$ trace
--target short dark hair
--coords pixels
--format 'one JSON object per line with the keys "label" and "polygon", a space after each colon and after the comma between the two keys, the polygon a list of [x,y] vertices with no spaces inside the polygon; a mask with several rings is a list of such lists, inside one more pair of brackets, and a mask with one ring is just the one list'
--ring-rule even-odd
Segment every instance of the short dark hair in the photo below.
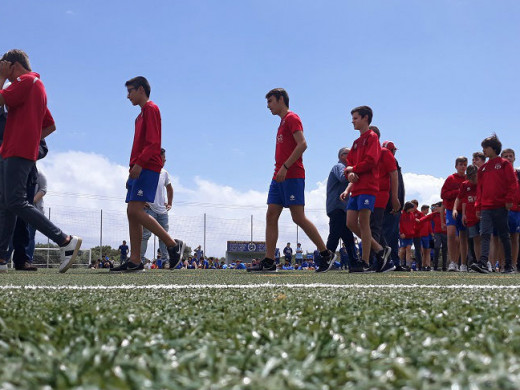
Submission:
{"label": "short dark hair", "polygon": [[466,174],[468,178],[477,174],[478,170],[478,168],[474,165],[469,165],[466,170]]}
{"label": "short dark hair", "polygon": [[507,149],[502,150],[501,155],[503,155],[505,153],[512,153],[514,157],[515,156],[516,158],[515,152],[514,150],[510,148],[505,148]]}
{"label": "short dark hair", "polygon": [[131,86],[137,89],[142,86],[147,97],[151,96],[150,95],[151,89],[150,85],[148,81],[145,77],[141,76],[137,76],[127,81],[125,84],[126,87]]}
{"label": "short dark hair", "polygon": [[419,203],[418,200],[414,199],[410,201],[410,203],[415,204],[418,208]]}
{"label": "short dark hair", "polygon": [[474,159],[478,158],[484,161],[486,160],[486,158],[484,154],[484,153],[477,151],[479,152],[474,152],[472,156]]}
{"label": "short dark hair", "polygon": [[502,145],[500,141],[495,133],[494,133],[489,137],[485,138],[482,142],[481,145],[483,148],[487,147],[491,147],[495,152],[498,155],[500,155],[502,149]]}
{"label": "short dark hair", "polygon": [[163,148],[161,148],[161,155],[164,154],[165,154],[165,149]]}
{"label": "short dark hair", "polygon": [[8,61],[12,63],[18,62],[21,65],[28,71],[32,71],[30,64],[28,55],[22,50],[18,49],[12,49],[7,52],[2,56],[1,61]]}
{"label": "short dark hair", "polygon": [[407,211],[414,208],[414,204],[412,202],[408,201],[406,202],[405,203],[403,208],[405,210],[403,211]]}
{"label": "short dark hair", "polygon": [[368,124],[370,124],[372,120],[373,116],[373,112],[371,108],[368,106],[360,106],[351,110],[351,115],[352,115],[357,112],[362,118],[368,115]]}
{"label": "short dark hair", "polygon": [[468,161],[468,159],[464,156],[460,156],[456,158],[455,165],[456,166],[460,163],[467,163]]}
{"label": "short dark hair", "polygon": [[285,105],[289,108],[289,98],[288,94],[286,90],[282,88],[274,88],[267,93],[265,97],[267,99],[269,99],[269,97],[274,96],[278,102],[280,99],[280,97],[282,97]]}
{"label": "short dark hair", "polygon": [[427,205],[422,205],[421,208],[421,210],[425,209],[429,209],[431,207]]}
{"label": "short dark hair", "polygon": [[379,139],[381,135],[380,131],[377,126],[369,126],[369,129],[373,131],[378,136],[378,140]]}

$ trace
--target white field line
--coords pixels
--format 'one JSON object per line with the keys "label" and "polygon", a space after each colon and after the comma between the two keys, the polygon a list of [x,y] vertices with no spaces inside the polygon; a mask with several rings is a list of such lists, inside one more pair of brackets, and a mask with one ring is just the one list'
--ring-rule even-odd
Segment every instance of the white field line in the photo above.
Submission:
{"label": "white field line", "polygon": [[427,285],[413,284],[409,285],[395,284],[324,284],[320,283],[308,284],[287,284],[264,283],[260,284],[235,284],[231,285],[217,284],[202,284],[198,285],[194,284],[186,285],[165,284],[153,285],[91,285],[58,285],[54,286],[36,285],[27,285],[23,286],[15,285],[8,285],[0,286],[0,290],[86,290],[90,291],[95,290],[179,290],[190,289],[194,290],[207,289],[258,289],[265,288],[269,289],[276,288],[301,289],[329,288],[340,289],[429,289],[452,290],[464,289],[469,290],[520,290],[520,285]]}

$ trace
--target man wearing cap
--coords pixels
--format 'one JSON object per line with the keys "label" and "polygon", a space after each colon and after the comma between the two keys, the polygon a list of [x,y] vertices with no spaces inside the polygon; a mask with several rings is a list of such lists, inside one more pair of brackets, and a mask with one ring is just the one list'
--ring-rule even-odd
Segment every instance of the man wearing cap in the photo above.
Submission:
{"label": "man wearing cap", "polygon": [[349,272],[363,272],[363,267],[359,263],[358,257],[355,248],[353,233],[348,228],[346,224],[346,206],[349,198],[344,200],[340,199],[340,195],[347,187],[349,183],[344,174],[346,166],[346,161],[350,148],[344,147],[338,151],[338,161],[332,168],[327,181],[326,206],[326,211],[329,218],[329,233],[326,246],[332,252],[336,252],[340,237],[343,241],[347,250]]}
{"label": "man wearing cap", "polygon": [[[399,249],[399,223],[402,206],[404,203],[405,193],[404,182],[401,171],[401,168],[395,158],[395,154],[397,149],[395,145],[392,141],[384,141],[382,145],[382,150],[389,150],[394,158],[396,169],[390,176],[390,195],[384,211],[382,226],[382,236],[387,246],[391,247],[391,253],[390,258],[395,266],[395,271],[404,271],[407,269],[401,266],[398,253]],[[396,208],[394,203],[395,201],[394,197],[396,197],[399,203],[399,207]]]}
{"label": "man wearing cap", "polygon": [[[382,234],[382,228],[386,206],[390,202],[392,208],[391,212],[395,213],[398,212],[401,206],[397,194],[398,178],[396,161],[392,152],[387,148],[382,148],[378,164],[379,178],[379,190],[376,196],[374,211],[371,215],[371,219],[370,223],[373,238],[383,246],[386,246],[385,240]],[[394,271],[395,265],[389,261],[382,271],[385,272]],[[380,130],[375,126],[369,126],[369,129],[373,131],[380,140]]]}

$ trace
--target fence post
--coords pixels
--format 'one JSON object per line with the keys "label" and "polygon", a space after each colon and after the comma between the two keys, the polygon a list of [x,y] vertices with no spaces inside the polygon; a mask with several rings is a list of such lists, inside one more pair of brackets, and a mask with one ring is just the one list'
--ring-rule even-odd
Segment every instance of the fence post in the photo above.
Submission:
{"label": "fence post", "polygon": [[100,221],[100,259],[103,259],[103,255],[102,251],[103,251],[102,247],[102,243],[103,227],[103,212],[101,208]]}
{"label": "fence post", "polygon": [[253,242],[253,215],[251,215],[251,242]]}
{"label": "fence post", "polygon": [[[50,258],[50,253],[49,249],[50,245],[50,240],[47,236],[48,243],[47,248],[47,268],[49,268]],[[51,209],[49,206],[49,216],[49,220],[51,220]]]}
{"label": "fence post", "polygon": [[206,248],[206,213],[204,213],[204,226],[203,239],[204,255],[207,255]]}

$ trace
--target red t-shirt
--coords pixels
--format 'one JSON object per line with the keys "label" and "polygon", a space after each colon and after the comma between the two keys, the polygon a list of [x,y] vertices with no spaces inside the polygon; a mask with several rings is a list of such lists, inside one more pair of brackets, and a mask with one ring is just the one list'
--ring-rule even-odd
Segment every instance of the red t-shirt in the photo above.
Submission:
{"label": "red t-shirt", "polygon": [[[303,131],[302,123],[299,117],[296,113],[290,111],[281,119],[276,138],[275,163],[275,169],[273,179],[274,180],[279,170],[291,155],[297,145],[296,141],[294,138],[294,132]],[[300,158],[289,167],[286,175],[286,179],[295,178],[305,178],[305,172],[303,164],[302,155]]]}
{"label": "red t-shirt", "polygon": [[476,209],[475,204],[477,193],[477,184],[471,183],[468,179],[461,184],[458,197],[462,204],[466,204],[465,212],[466,218],[466,226],[470,227],[476,225],[479,221],[476,215]]}
{"label": "red t-shirt", "polygon": [[[456,173],[449,176],[445,181],[441,190],[441,196],[445,209],[449,210],[453,210],[454,204],[459,192],[460,186],[466,179],[465,176],[460,176]],[[462,211],[461,204],[458,211]]]}
{"label": "red t-shirt", "polygon": [[385,148],[381,148],[381,152],[379,161],[378,165],[379,181],[379,188],[378,192],[376,196],[375,204],[374,208],[386,208],[389,199],[390,189],[390,172],[397,171],[397,166],[395,158],[393,154],[389,149]]}
{"label": "red t-shirt", "polygon": [[436,233],[446,233],[446,228],[442,228],[440,212],[436,211],[438,212],[433,212],[425,216],[420,219],[421,223],[424,223],[433,221],[433,232]]}
{"label": "red t-shirt", "polygon": [[512,166],[508,161],[500,157],[497,157],[489,160],[478,169],[477,195],[476,206],[477,210],[486,209],[495,209],[505,207],[505,203],[514,203],[517,193],[518,181]]}
{"label": "red t-shirt", "polygon": [[401,214],[400,219],[399,230],[400,228],[400,234],[404,234],[406,239],[413,238],[415,235],[415,224],[416,226],[415,216],[413,212],[407,212],[403,211]]}
{"label": "red t-shirt", "polygon": [[381,147],[377,136],[372,130],[368,130],[357,139],[355,140],[347,157],[347,165],[353,167],[353,172],[359,176],[359,180],[352,184],[351,192],[351,196],[366,195],[377,195],[379,188],[379,175],[378,164],[381,152]]}
{"label": "red t-shirt", "polygon": [[29,72],[15,79],[9,87],[0,91],[8,108],[8,115],[2,145],[0,148],[0,153],[4,159],[11,157],[19,157],[34,161],[36,161],[38,155],[39,145],[42,133],[42,129],[50,126],[55,123],[50,113],[47,108],[47,99],[45,89],[43,84],[39,78],[39,74],[33,72]]}
{"label": "red t-shirt", "polygon": [[141,112],[135,120],[135,131],[133,145],[130,160],[130,167],[136,164],[140,165],[142,168],[157,172],[160,172],[163,166],[161,155],[161,118],[158,106],[149,100],[142,108]]}
{"label": "red t-shirt", "polygon": [[[415,232],[414,237],[422,237],[424,232],[424,231],[420,230],[423,228],[423,223],[422,225],[419,221],[418,223],[417,220],[422,220],[420,219],[424,217],[424,214],[418,210],[416,210],[411,213],[413,213],[416,220],[415,223]],[[423,235],[428,235],[428,232],[427,232]]]}
{"label": "red t-shirt", "polygon": [[511,210],[516,212],[520,211],[520,182],[519,171],[517,170],[515,170],[515,175],[517,178],[517,184],[518,182],[517,191],[517,195],[512,207]]}

